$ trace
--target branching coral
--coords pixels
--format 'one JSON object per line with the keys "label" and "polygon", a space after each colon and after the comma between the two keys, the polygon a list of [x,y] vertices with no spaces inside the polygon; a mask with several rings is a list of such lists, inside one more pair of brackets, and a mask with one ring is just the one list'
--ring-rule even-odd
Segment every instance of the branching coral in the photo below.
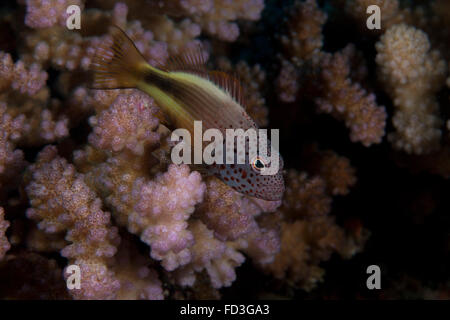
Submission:
{"label": "branching coral", "polygon": [[298,63],[303,60],[316,59],[320,56],[323,43],[322,28],[328,16],[323,11],[319,9],[316,0],[308,0],[304,2],[297,1],[294,6],[288,23],[288,34],[281,36],[281,42],[285,48],[286,53],[294,62]]}
{"label": "branching coral", "polygon": [[49,101],[49,94],[48,90],[45,86],[48,75],[38,63],[26,64],[21,60],[13,64],[10,54],[5,53],[0,53],[0,72],[1,76],[0,85],[0,101],[2,104],[2,114],[7,114],[15,119],[13,123],[15,133],[10,137],[16,141],[21,140],[20,143],[31,144],[53,141],[68,135],[68,119],[64,116],[57,116],[50,111],[50,109],[57,109],[57,105],[56,101]]}
{"label": "branching coral", "polygon": [[84,177],[75,171],[74,167],[58,156],[56,148],[47,146],[39,155],[36,163],[30,167],[31,183],[26,187],[33,208],[27,210],[27,217],[39,221],[38,227],[48,233],[67,232],[65,239],[72,243],[61,250],[61,255],[69,259],[69,264],[74,264],[80,267],[82,277],[80,289],[74,289],[70,292],[75,298],[86,299],[113,298],[119,287],[119,283],[107,266],[108,261],[116,252],[116,247],[119,240],[116,228],[110,226],[110,214],[101,210],[101,202],[83,181]]}
{"label": "branching coral", "polygon": [[286,103],[294,102],[297,98],[297,96],[299,89],[299,77],[298,72],[294,64],[285,59],[281,61],[281,68],[275,84],[277,88],[278,96],[279,100]]}
{"label": "branching coral", "polygon": [[34,251],[41,253],[44,252],[59,252],[65,247],[69,245],[69,242],[64,238],[64,234],[60,233],[47,233],[36,226],[32,226],[29,231],[25,240],[27,247]]}
{"label": "branching coral", "polygon": [[20,138],[23,127],[24,116],[23,115],[13,118],[8,114],[6,113],[7,109],[6,105],[0,101],[0,177],[3,181],[8,177],[14,176],[14,172],[20,171],[25,164],[23,157],[23,152],[20,150],[14,150],[14,141],[16,141]]}
{"label": "branching coral", "polygon": [[296,1],[291,12],[286,24],[287,32],[280,37],[280,41],[284,49],[284,55],[281,59],[280,71],[275,83],[279,100],[285,103],[291,103],[297,101],[300,85],[300,73],[297,66],[302,66],[307,62],[315,65],[319,62],[322,55],[323,38],[322,29],[327,19],[327,15],[319,8],[316,0],[308,0],[306,1]]}
{"label": "branching coral", "polygon": [[[126,147],[111,150],[119,153],[97,168],[90,169],[93,175],[89,178],[102,194],[107,195],[106,202],[113,207],[119,223],[125,224],[132,233],[140,234],[141,240],[151,246],[151,256],[157,260],[162,260],[162,265],[169,271],[182,267],[182,270],[189,270],[189,281],[182,281],[184,285],[194,283],[194,271],[200,272],[203,268],[195,267],[194,259],[203,259],[203,252],[196,253],[204,244],[216,253],[210,258],[213,264],[222,259],[223,251],[232,252],[228,244],[212,236],[212,230],[208,231],[209,236],[195,238],[196,229],[187,223],[194,210],[194,205],[202,202],[207,187],[208,195],[196,214],[209,224],[220,238],[237,238],[247,234],[256,237],[251,232],[259,231],[252,216],[260,213],[261,209],[254,204],[249,203],[233,190],[216,180],[211,180],[208,186],[202,183],[200,176],[197,172],[189,172],[187,166],[170,165],[166,173],[158,175],[151,181],[142,163],[149,158],[139,152],[128,156]],[[233,280],[234,269],[241,261],[230,269],[219,281],[211,270],[210,276],[215,286],[230,284]],[[127,117],[145,124],[152,122],[141,117],[133,118],[131,109]],[[137,129],[128,132],[127,137],[134,137],[141,132]],[[130,121],[123,118],[117,113],[113,113],[112,118],[118,115],[123,126]],[[124,103],[124,99],[120,96],[114,101],[112,111],[118,103]],[[156,143],[158,136],[153,136],[146,148]],[[82,153],[77,156],[77,162],[82,164],[85,160]],[[256,245],[248,246],[263,258],[264,254],[255,249]],[[132,104],[125,100],[124,106],[130,108],[140,104]],[[267,255],[273,255],[274,250],[268,247]],[[99,131],[95,129],[90,137],[95,137]],[[91,138],[90,142],[97,143],[97,139]],[[144,99],[145,95],[134,93]],[[113,128],[103,132],[114,132]],[[102,120],[97,123],[107,123]],[[104,144],[94,146],[104,147]],[[268,232],[267,237],[273,236]],[[233,203],[232,198],[238,202]],[[266,211],[271,209],[267,206]]]}
{"label": "branching coral", "polygon": [[439,52],[431,50],[427,35],[422,31],[411,26],[400,24],[389,28],[376,45],[378,53],[376,59],[379,69],[380,79],[391,96],[393,100],[396,110],[392,121],[396,131],[388,137],[396,148],[410,153],[421,154],[435,150],[439,147],[441,135],[441,121],[439,117],[439,107],[435,97],[436,92],[444,85],[447,68],[445,61],[441,59]]}
{"label": "branching coral", "polygon": [[6,230],[9,226],[9,222],[5,219],[4,214],[5,216],[4,211],[2,207],[0,207],[0,261],[2,260],[5,255],[6,252],[10,249],[10,245],[6,236]]}
{"label": "branching coral", "polygon": [[151,23],[151,28],[153,31],[155,39],[167,44],[169,53],[173,55],[182,53],[185,49],[195,49],[199,45],[200,41],[195,39],[201,34],[201,29],[199,25],[188,19],[185,19],[179,23],[177,23],[170,19],[164,16],[158,16]]}
{"label": "branching coral", "polygon": [[110,150],[114,152],[118,152],[127,149],[138,155],[142,155],[144,151],[144,145],[150,141],[159,139],[157,133],[152,131],[157,127],[158,122],[154,117],[155,109],[151,108],[152,102],[147,95],[136,91],[133,95],[121,95],[113,102],[109,108],[101,112],[99,116],[90,118],[90,123],[94,128],[92,133],[89,137],[89,142],[94,146],[103,150]]}
{"label": "branching coral", "polygon": [[[367,231],[362,232],[356,235],[346,234],[345,230],[336,224],[333,217],[328,215],[330,210],[331,198],[327,192],[327,182],[319,176],[309,178],[306,173],[299,173],[290,169],[287,178],[287,187],[285,199],[278,212],[286,219],[281,224],[281,250],[275,257],[274,261],[263,266],[264,270],[272,274],[279,279],[283,279],[294,286],[298,286],[308,291],[316,287],[318,282],[323,280],[324,270],[319,266],[320,262],[328,260],[334,251],[346,258],[350,257],[361,249],[367,239]],[[350,185],[355,181],[349,181]]]}
{"label": "branching coral", "polygon": [[70,294],[77,299],[104,299],[108,298],[129,299],[162,299],[162,293],[161,284],[154,270],[148,269],[145,265],[145,258],[135,253],[131,253],[131,244],[124,244],[119,255],[114,258],[119,240],[116,228],[111,226],[109,213],[101,210],[101,202],[84,182],[84,176],[76,172],[74,167],[58,156],[54,147],[47,147],[39,154],[37,163],[30,167],[31,183],[26,187],[33,207],[27,211],[27,215],[31,218],[39,221],[38,228],[51,235],[61,232],[67,232],[65,238],[70,244],[61,250],[61,255],[69,259],[69,264],[79,266],[81,277],[81,289],[71,289]]}
{"label": "branching coral", "polygon": [[[152,100],[142,93],[136,91],[131,95],[127,96],[123,95],[118,96],[109,110],[103,111],[98,118],[91,118],[91,124],[95,127],[88,140],[96,147],[108,153],[112,152],[117,154],[104,163],[100,163],[89,169],[88,176],[93,186],[106,197],[106,203],[113,207],[119,223],[125,225],[133,233],[140,235],[142,240],[152,247],[151,256],[158,260],[163,260],[163,264],[168,270],[172,270],[191,261],[188,248],[192,245],[193,236],[187,229],[186,221],[194,210],[194,206],[202,200],[205,187],[198,173],[191,172],[186,165],[179,166],[171,165],[166,173],[158,175],[154,180],[150,180],[147,164],[144,162],[149,159],[144,149],[159,144],[159,134],[153,131],[157,128],[158,121],[154,116],[157,109],[152,106]],[[76,161],[81,165],[88,155],[84,151],[76,154]]]}
{"label": "branching coral", "polygon": [[[68,30],[64,27],[56,25],[50,28],[38,29],[26,36],[26,47],[32,51],[32,55],[26,58],[42,64],[51,63],[52,66],[59,69],[73,71],[79,69],[87,70],[93,58],[97,48],[104,42],[110,40],[109,35],[96,36],[94,32],[93,35],[88,37],[84,37],[79,33]],[[137,20],[127,22],[127,7],[119,2],[111,12],[91,16],[88,11],[81,19],[86,19],[85,24],[96,26],[95,25],[105,18],[107,23],[115,22],[125,29],[149,63],[164,63],[167,56],[167,47],[163,42],[154,41],[154,34],[150,31],[143,28],[141,22]],[[38,16],[45,21],[46,17],[45,15]]]}
{"label": "branching coral", "polygon": [[127,237],[122,239],[121,244],[118,249],[118,253],[115,257],[115,263],[113,267],[116,277],[120,281],[121,286],[117,294],[117,299],[124,300],[160,300],[164,298],[162,284],[158,277],[157,272],[149,266],[149,262],[147,257],[139,253],[134,243]]}
{"label": "branching coral", "polygon": [[[388,113],[378,102],[395,109],[392,119],[395,131],[388,136],[394,148],[419,155],[393,153],[397,164],[450,177],[448,136],[441,134],[446,114],[445,103],[436,98],[447,77],[445,38],[449,35],[444,12],[428,18],[428,9],[435,13],[447,4],[443,1],[417,8],[400,6],[398,1],[372,0],[275,2],[284,8],[274,8],[274,3],[258,0],[94,1],[51,1],[21,0],[17,11],[0,16],[1,36],[10,32],[17,40],[13,45],[0,44],[0,78],[0,275],[2,298],[148,299],[217,298],[229,291],[220,289],[246,280],[246,273],[257,269],[255,277],[277,279],[263,285],[310,291],[316,287],[328,270],[326,263],[335,253],[347,259],[361,250],[368,237],[364,210],[350,203],[355,198],[343,197],[357,188],[363,197],[370,175],[364,160],[374,155],[381,172],[386,164],[381,157],[390,151],[388,142],[371,149],[364,148],[383,142]],[[280,128],[287,187],[282,200],[271,202],[245,196],[194,166],[169,164],[168,129],[156,101],[137,89],[91,90],[89,69],[97,48],[112,41],[108,28],[113,23],[124,30],[151,65],[162,67],[170,56],[201,47],[204,58],[212,58],[207,66],[235,75],[242,85],[246,110],[259,126]],[[366,9],[369,4],[379,5],[382,11],[382,29],[378,31],[351,30],[334,39],[338,11],[346,20],[343,27],[365,27]],[[329,114],[346,125],[350,132],[350,140],[323,127],[329,117],[318,116],[316,111]],[[68,5],[81,6],[81,30],[68,30],[65,26]],[[77,265],[81,272],[81,289],[67,289],[68,265]],[[297,158],[305,146],[316,142],[327,147],[326,151],[314,150]],[[264,15],[266,21],[256,24],[265,5],[276,13]],[[251,52],[269,44],[272,56]],[[374,46],[379,36],[376,63],[373,63]],[[378,70],[379,87],[370,77]],[[356,184],[356,172],[363,172],[360,183]],[[245,264],[242,279],[236,270]]]}
{"label": "branching coral", "polygon": [[316,152],[317,154],[311,157],[312,166],[310,170],[324,179],[326,183],[328,193],[332,195],[345,195],[349,193],[349,188],[353,186],[356,182],[356,177],[355,168],[351,166],[349,159],[340,155],[330,150],[326,150],[328,151]]}
{"label": "branching coral", "polygon": [[194,206],[202,200],[205,187],[201,182],[200,176],[197,172],[190,173],[188,167],[171,165],[166,173],[157,177],[154,182],[145,183],[142,178],[134,183],[132,191],[132,199],[135,203],[134,210],[130,213],[128,218],[130,231],[141,234],[141,240],[152,246],[152,258],[160,260],[167,270],[174,270],[177,266],[186,264],[190,259],[190,253],[186,249],[192,245],[193,237],[190,231],[186,230],[187,226],[186,220],[194,210]]}
{"label": "branching coral", "polygon": [[[210,1],[212,4],[209,9],[200,13],[198,17],[193,16],[193,20],[197,22],[211,35],[216,35],[219,39],[227,41],[234,41],[239,35],[239,30],[237,24],[232,21],[239,19],[244,19],[252,21],[260,19],[260,14],[264,6],[264,2],[261,0],[239,1],[234,1],[228,0],[224,1],[216,0]],[[191,10],[196,6],[188,6],[189,10]],[[193,3],[196,1],[188,1]]]}
{"label": "branching coral", "polygon": [[14,64],[11,57],[8,53],[0,52],[0,80],[1,78],[0,87],[0,92],[8,87],[9,87],[21,93],[26,93],[29,95],[33,95],[43,88],[46,82],[48,76],[46,72],[41,70],[40,66],[37,64],[32,64],[27,68],[22,60]]}
{"label": "branching coral", "polygon": [[[291,17],[287,25],[289,29],[288,34],[281,37],[281,41],[285,48],[285,57],[281,61],[281,69],[275,83],[278,97],[284,103],[294,103],[298,98],[299,92],[306,93],[316,102],[319,111],[332,114],[335,118],[345,121],[346,125],[350,130],[350,138],[352,142],[361,142],[364,146],[369,146],[375,143],[380,143],[384,135],[385,123],[387,115],[383,106],[378,106],[376,102],[376,96],[362,88],[353,65],[358,58],[355,48],[351,44],[340,52],[332,54],[322,51],[322,28],[328,16],[317,6],[317,1],[309,0],[304,2],[297,2]],[[298,67],[312,68],[311,74],[301,74]],[[300,77],[305,76],[310,79],[300,81]],[[314,84],[309,84],[310,80]]]}
{"label": "branching coral", "polygon": [[237,1],[227,0],[223,1],[219,0],[177,0],[179,1],[162,2],[158,2],[154,5],[166,13],[177,15],[181,12],[188,16],[211,36],[215,36],[224,41],[234,41],[239,35],[239,28],[235,20],[242,19],[253,21],[260,19],[260,15],[265,3],[261,0],[253,0],[247,1],[241,0]]}
{"label": "branching coral", "polygon": [[[90,120],[93,130],[89,137],[89,141],[96,150],[89,148],[75,153],[75,161],[80,169],[85,173],[90,185],[96,189],[113,212],[118,223],[137,235],[151,247],[151,257],[160,261],[165,269],[169,271],[175,270],[182,285],[193,285],[196,278],[195,274],[204,270],[206,261],[212,265],[206,269],[214,287],[229,285],[234,281],[234,268],[241,264],[244,258],[237,250],[243,250],[260,263],[270,261],[279,248],[277,235],[269,228],[260,228],[254,218],[264,211],[273,211],[279,205],[249,200],[216,179],[209,179],[205,186],[198,172],[191,172],[186,165],[178,166],[171,164],[166,173],[158,173],[152,178],[150,171],[152,160],[151,150],[159,146],[160,136],[156,132],[158,122],[155,116],[158,112],[151,99],[136,90],[126,94],[119,94],[114,100],[109,108],[102,111]],[[229,266],[224,275],[217,275],[223,263]],[[204,223],[196,220],[192,221],[191,216],[201,219]],[[193,211],[198,203],[198,210]]]}
{"label": "branching coral", "polygon": [[214,238],[213,232],[206,227],[201,221],[195,221],[190,227],[194,236],[195,242],[192,248],[192,262],[186,266],[180,269],[176,273],[177,281],[182,285],[193,285],[195,278],[194,272],[199,272],[205,269],[209,275],[213,288],[219,288],[225,286],[230,286],[236,277],[235,271],[235,267],[243,263],[245,259],[244,256],[226,243]]}
{"label": "branching coral", "polygon": [[70,5],[82,6],[82,0],[71,1],[65,0],[59,0],[55,1],[47,0],[39,1],[41,0],[26,0],[26,9],[25,24],[32,28],[45,28],[53,26],[57,24],[66,26],[66,20],[69,15],[65,12]]}
{"label": "branching coral", "polygon": [[285,218],[292,219],[314,216],[321,216],[326,214],[330,211],[332,198],[326,193],[326,189],[327,189],[325,180],[319,176],[309,177],[307,173],[304,172],[300,173],[291,169],[287,174],[287,178],[289,182],[289,188],[287,188],[285,198],[283,202],[283,206],[287,206],[290,209],[283,213]]}
{"label": "branching coral", "polygon": [[[277,278],[282,279],[287,279],[307,290],[310,290],[316,286],[318,281],[322,281],[324,270],[319,267],[318,263],[323,260],[327,260],[332,251],[335,244],[342,240],[342,231],[338,229],[334,226],[330,228],[333,224],[327,217],[314,220],[314,223],[303,221],[296,221],[292,223],[283,223],[281,227],[281,252],[275,257],[275,261],[264,268],[270,272]],[[314,234],[315,230],[321,229],[326,230],[327,237],[323,234],[318,237]],[[316,253],[311,255],[311,251]]]}
{"label": "branching coral", "polygon": [[206,225],[209,229],[213,230],[215,235],[218,240],[227,241],[237,241],[240,248],[250,256],[254,262],[263,264],[272,260],[274,255],[278,252],[279,248],[278,234],[275,226],[264,227],[264,222],[259,222],[255,219],[264,212],[271,212],[276,210],[280,203],[246,198],[215,178],[211,178],[206,181],[207,187],[207,191],[203,202],[196,212],[196,216],[200,218]]}
{"label": "branching coral", "polygon": [[376,102],[376,96],[373,94],[369,94],[363,89],[359,83],[352,82],[350,78],[350,66],[351,57],[355,54],[353,46],[349,46],[342,51],[331,55],[327,55],[322,59],[320,77],[322,85],[320,97],[316,98],[316,101],[319,111],[332,114],[335,118],[344,120],[347,126],[350,130],[350,139],[354,142],[361,142],[365,147],[375,143],[380,143],[384,133],[386,119],[387,115],[383,106],[378,106]]}

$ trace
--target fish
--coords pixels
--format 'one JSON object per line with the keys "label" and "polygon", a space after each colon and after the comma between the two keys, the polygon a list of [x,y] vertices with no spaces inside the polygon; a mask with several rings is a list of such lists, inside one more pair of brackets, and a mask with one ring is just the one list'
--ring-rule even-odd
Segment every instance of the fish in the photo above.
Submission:
{"label": "fish", "polygon": [[[212,128],[218,129],[225,136],[226,129],[258,129],[257,125],[245,110],[244,91],[238,79],[226,72],[214,70],[210,72],[206,67],[206,62],[201,49],[187,51],[179,55],[170,58],[166,64],[154,66],[150,65],[136,47],[133,42],[122,29],[113,25],[110,32],[112,41],[99,47],[91,66],[93,74],[92,89],[116,89],[135,88],[144,92],[153,98],[162,111],[159,119],[166,125],[172,129],[183,128],[194,135],[194,121],[202,121],[202,131]],[[248,155],[248,145],[246,145],[246,159],[244,163],[227,164],[225,160],[226,152],[222,163],[202,164],[203,172],[217,177],[226,184],[242,194],[270,201],[281,200],[285,189],[283,177],[283,160],[278,151],[270,147],[270,140],[267,140],[267,157],[259,155],[251,159]],[[263,170],[269,167],[273,151],[278,163],[278,171],[270,175],[262,174]],[[237,157],[235,150],[232,156]]]}

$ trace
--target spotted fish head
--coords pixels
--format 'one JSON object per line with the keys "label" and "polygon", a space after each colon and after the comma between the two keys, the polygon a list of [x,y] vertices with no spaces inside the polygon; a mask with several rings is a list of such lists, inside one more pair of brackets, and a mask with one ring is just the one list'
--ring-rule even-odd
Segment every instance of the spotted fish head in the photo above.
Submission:
{"label": "spotted fish head", "polygon": [[[215,175],[228,185],[243,194],[266,200],[272,201],[281,200],[285,189],[283,175],[282,175],[284,163],[280,154],[277,151],[273,158],[270,154],[267,156],[258,156],[246,160],[244,164],[223,164],[215,166],[216,170]],[[275,160],[273,164],[271,160]]]}

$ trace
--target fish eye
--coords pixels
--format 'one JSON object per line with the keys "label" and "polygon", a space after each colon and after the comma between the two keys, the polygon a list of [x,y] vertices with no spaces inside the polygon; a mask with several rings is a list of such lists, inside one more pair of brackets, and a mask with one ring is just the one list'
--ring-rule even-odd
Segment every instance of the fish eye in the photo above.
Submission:
{"label": "fish eye", "polygon": [[252,162],[251,164],[253,169],[257,171],[261,171],[265,166],[266,165],[264,160],[262,158],[258,157],[256,157]]}

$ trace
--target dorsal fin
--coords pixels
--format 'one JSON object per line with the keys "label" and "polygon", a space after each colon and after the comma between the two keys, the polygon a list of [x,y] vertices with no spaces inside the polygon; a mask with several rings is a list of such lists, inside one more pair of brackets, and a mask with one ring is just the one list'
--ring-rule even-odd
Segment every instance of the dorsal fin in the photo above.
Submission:
{"label": "dorsal fin", "polygon": [[208,79],[213,82],[220,87],[228,92],[241,106],[245,107],[245,102],[244,91],[237,77],[231,75],[223,71],[210,71]]}
{"label": "dorsal fin", "polygon": [[185,72],[192,73],[197,75],[206,77],[208,74],[206,67],[206,60],[201,45],[199,45],[195,48],[187,49],[186,51],[178,55],[170,57],[164,65],[160,66],[161,69],[165,71],[170,72],[180,71]]}
{"label": "dorsal fin", "polygon": [[208,71],[206,67],[206,60],[204,55],[202,46],[199,44],[197,47],[189,49],[184,53],[170,57],[165,65],[158,66],[158,68],[168,72],[174,72],[179,71],[191,73],[207,79],[211,81],[225,90],[241,105],[245,107],[244,91],[237,77],[231,75],[223,71]]}

